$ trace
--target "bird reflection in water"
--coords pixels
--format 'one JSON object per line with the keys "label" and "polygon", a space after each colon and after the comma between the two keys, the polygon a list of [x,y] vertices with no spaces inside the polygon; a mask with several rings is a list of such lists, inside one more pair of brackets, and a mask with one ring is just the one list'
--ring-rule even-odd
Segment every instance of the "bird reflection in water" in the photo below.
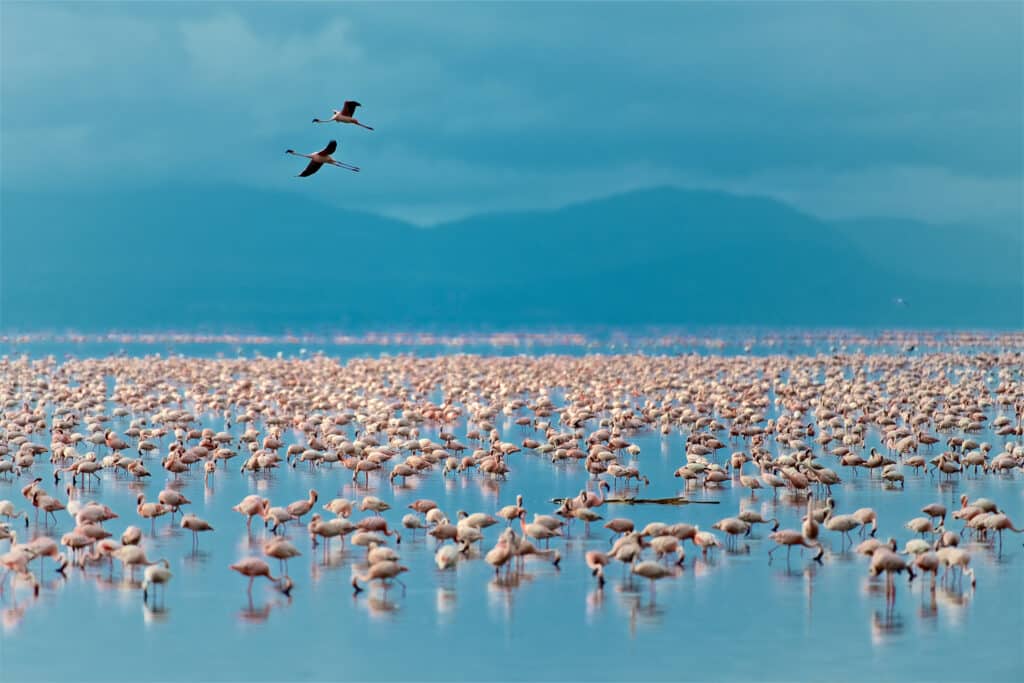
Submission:
{"label": "bird reflection in water", "polygon": [[489,606],[500,608],[506,620],[511,622],[514,592],[524,584],[533,580],[534,576],[525,572],[511,572],[495,575],[487,585],[488,602]]}
{"label": "bird reflection in water", "polygon": [[649,592],[643,589],[635,582],[631,584],[624,582],[617,585],[615,590],[616,602],[620,612],[628,618],[630,638],[636,638],[638,627],[654,627],[659,626],[665,613],[656,603],[654,594],[650,593],[649,597],[645,602],[644,594]]}
{"label": "bird reflection in water", "polygon": [[377,618],[394,616],[399,611],[399,607],[397,603],[388,599],[386,593],[379,595],[372,595],[364,600],[360,600],[354,593],[353,598],[353,604],[359,607],[365,608],[371,616]]}
{"label": "bird reflection in water", "polygon": [[16,629],[20,624],[30,603],[23,602],[19,605],[13,605],[0,611],[0,622],[3,632],[10,632]]}
{"label": "bird reflection in water", "polygon": [[810,562],[804,568],[802,573],[806,594],[806,603],[807,621],[808,625],[811,623],[813,615],[813,608],[814,586],[815,578],[820,565],[815,562]]}
{"label": "bird reflection in water", "polygon": [[184,561],[189,564],[200,565],[205,565],[209,558],[209,553],[205,551],[202,551],[197,548],[193,550],[183,557]]}
{"label": "bird reflection in water", "polygon": [[[38,598],[41,589],[40,584],[36,579],[35,575],[30,572],[18,573],[7,572],[0,576],[0,597],[6,596],[9,600],[12,608],[18,607],[18,595],[19,591],[24,592],[26,588],[30,590],[33,598]],[[3,588],[6,581],[6,590]]]}
{"label": "bird reflection in water", "polygon": [[435,606],[438,617],[438,623],[449,623],[454,615],[457,599],[457,595],[456,591],[450,588],[438,587],[435,593]]}
{"label": "bird reflection in water", "polygon": [[938,614],[938,609],[936,597],[936,590],[934,586],[930,588],[922,591],[922,600],[918,612],[919,615],[922,619],[927,621],[936,619]]}
{"label": "bird reflection in water", "polygon": [[961,625],[966,615],[966,608],[969,604],[974,592],[974,588],[970,587],[963,590],[956,588],[939,588],[935,595],[937,602],[942,604],[943,608],[943,613],[947,621],[952,624]]}
{"label": "bird reflection in water", "polygon": [[872,612],[871,623],[871,628],[872,642],[875,644],[880,644],[892,638],[902,634],[904,627],[904,623],[902,615],[896,613],[893,605],[888,605],[884,611],[876,610]]}
{"label": "bird reflection in water", "polygon": [[738,556],[749,555],[751,552],[751,546],[747,543],[736,543],[735,547],[726,547],[723,554],[727,555]]}
{"label": "bird reflection in water", "polygon": [[605,593],[603,586],[598,586],[590,591],[586,597],[586,608],[585,612],[588,624],[594,623],[595,617],[603,610]]}
{"label": "bird reflection in water", "polygon": [[144,624],[148,625],[161,623],[167,621],[169,617],[170,610],[161,604],[160,606],[151,606],[144,602],[143,605],[143,610]]}
{"label": "bird reflection in water", "polygon": [[632,608],[630,621],[631,625],[631,635],[635,635],[635,630],[638,625],[642,625],[646,627],[655,627],[660,625],[665,612],[665,610],[658,606],[652,599],[645,604],[643,600],[638,596]]}
{"label": "bird reflection in water", "polygon": [[866,578],[862,584],[862,589],[865,594],[869,596],[874,596],[883,595],[888,596],[888,588],[885,582],[876,578]]}
{"label": "bird reflection in water", "polygon": [[484,498],[491,500],[496,499],[499,495],[501,491],[501,482],[497,480],[488,478],[483,478],[479,480],[479,487]]}
{"label": "bird reflection in water", "polygon": [[251,593],[248,595],[248,604],[241,609],[238,613],[239,619],[244,622],[250,622],[261,623],[266,621],[271,613],[272,609],[282,609],[291,606],[292,602],[292,598],[290,594],[282,598],[277,598],[270,600],[258,606],[254,604]]}

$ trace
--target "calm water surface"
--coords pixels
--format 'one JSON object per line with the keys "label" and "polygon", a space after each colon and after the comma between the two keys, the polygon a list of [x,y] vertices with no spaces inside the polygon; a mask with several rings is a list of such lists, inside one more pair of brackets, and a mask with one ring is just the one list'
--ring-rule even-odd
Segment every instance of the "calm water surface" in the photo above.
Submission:
{"label": "calm water surface", "polygon": [[[895,608],[887,610],[881,584],[868,580],[865,559],[839,550],[839,538],[824,530],[825,543],[833,546],[820,567],[795,550],[789,564],[782,550],[768,563],[767,527],[761,526],[734,553],[715,552],[705,560],[687,543],[687,562],[680,578],[660,581],[653,601],[646,583],[624,581],[621,566],[611,566],[602,592],[582,562],[585,550],[608,548],[608,533],[595,525],[587,539],[579,528],[563,543],[561,569],[533,560],[518,582],[499,581],[481,559],[442,575],[433,564],[434,540],[405,536],[400,546],[408,591],[373,589],[354,598],[349,582],[365,551],[335,548],[327,564],[310,547],[304,528],[289,526],[289,537],[305,554],[289,563],[296,586],[290,599],[258,581],[249,602],[245,579],[226,568],[232,561],[259,552],[265,532],[257,520],[254,540],[247,537],[243,518],[229,508],[254,491],[280,505],[303,498],[310,487],[320,491],[320,504],[337,495],[356,499],[371,493],[392,503],[387,519],[395,525],[414,498],[434,498],[453,519],[457,509],[492,512],[523,494],[529,512],[551,512],[550,498],[576,493],[589,482],[581,464],[557,463],[532,453],[512,455],[509,481],[497,483],[475,475],[443,480],[439,471],[394,488],[371,476],[369,488],[355,487],[345,469],[289,469],[264,480],[238,474],[239,458],[205,487],[200,472],[184,477],[192,509],[217,529],[201,536],[199,554],[191,554],[191,536],[161,517],[154,539],[134,511],[139,490],[154,500],[168,474],[153,463],[153,477],[141,485],[104,474],[94,493],[122,516],[106,525],[117,534],[129,523],[145,528],[147,556],[170,559],[173,575],[163,611],[148,610],[137,587],[122,582],[118,568],[109,582],[104,569],[70,570],[64,581],[46,565],[46,584],[37,600],[23,590],[1,601],[0,680],[164,681],[179,680],[865,680],[1018,680],[1024,670],[1024,554],[1020,536],[1008,533],[1000,555],[990,546],[970,545],[978,589],[927,591],[927,581],[899,581]],[[1024,517],[1022,479],[966,476],[949,484],[906,470],[906,491],[888,490],[862,473],[855,478],[836,466],[845,482],[833,490],[840,512],[871,505],[880,513],[880,537],[896,536],[901,546],[911,535],[902,525],[933,500],[956,508],[960,494],[993,498],[1018,524]],[[798,528],[804,502],[762,493],[752,502],[745,489],[691,490],[691,499],[713,503],[682,506],[605,506],[603,515],[632,517],[639,527],[649,521],[690,522],[705,527],[747,505],[779,518],[783,527]],[[653,483],[641,492],[646,498],[680,494],[671,472],[684,462],[684,436],[644,433],[628,436],[643,449],[637,463]],[[509,419],[497,425],[505,440],[518,442],[527,435]],[[18,483],[0,481],[0,495],[22,507]],[[74,525],[63,511],[49,534],[59,536]],[[74,346],[36,352],[87,354]],[[224,423],[207,414],[202,425],[220,429]],[[486,529],[488,548],[502,527]],[[424,428],[421,435],[437,440],[437,431]],[[1000,438],[982,433],[982,439],[1001,445]],[[36,467],[49,472],[45,456]]]}

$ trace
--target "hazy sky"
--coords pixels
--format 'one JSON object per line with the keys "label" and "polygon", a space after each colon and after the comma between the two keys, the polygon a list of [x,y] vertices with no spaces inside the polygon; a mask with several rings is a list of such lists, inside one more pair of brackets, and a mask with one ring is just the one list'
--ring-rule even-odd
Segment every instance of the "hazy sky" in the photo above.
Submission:
{"label": "hazy sky", "polygon": [[[485,210],[545,207],[660,183],[772,195],[822,217],[850,217],[879,214],[947,221],[1021,216],[1024,3],[837,3],[482,4],[64,3],[17,3],[3,0],[0,66],[0,188],[6,191],[166,184],[169,189],[230,182],[313,194],[342,206],[371,210],[423,223]],[[293,179],[303,162],[282,155],[286,147],[315,152],[331,137],[340,140],[340,158],[363,166],[362,176],[328,168],[308,180]],[[350,97],[362,101],[361,118],[378,130],[310,124]]]}

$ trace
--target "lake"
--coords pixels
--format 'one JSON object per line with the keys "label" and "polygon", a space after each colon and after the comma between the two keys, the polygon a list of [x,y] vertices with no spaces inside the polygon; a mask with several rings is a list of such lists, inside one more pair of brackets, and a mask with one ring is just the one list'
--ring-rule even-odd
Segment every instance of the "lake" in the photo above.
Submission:
{"label": "lake", "polygon": [[[435,540],[405,533],[397,549],[409,571],[386,594],[378,586],[353,596],[352,565],[364,562],[365,550],[335,544],[326,564],[302,525],[287,525],[287,535],[304,553],[288,565],[295,587],[289,597],[258,580],[248,600],[245,580],[227,565],[259,550],[268,533],[257,518],[252,538],[232,506],[252,492],[285,506],[317,488],[321,505],[334,497],[377,496],[393,506],[384,516],[395,526],[413,499],[430,498],[454,519],[455,510],[494,512],[522,494],[529,512],[552,513],[551,499],[597,489],[581,461],[558,461],[526,449],[508,456],[511,472],[505,482],[474,472],[442,477],[440,468],[393,487],[378,471],[364,487],[340,466],[280,468],[270,476],[239,473],[242,457],[232,460],[205,485],[200,467],[182,476],[188,507],[217,529],[199,536],[199,553],[191,552],[191,536],[166,516],[157,519],[155,538],[134,510],[140,490],[153,500],[171,477],[152,455],[146,461],[152,477],[140,483],[105,472],[80,497],[101,500],[121,516],[105,525],[117,538],[128,523],[144,529],[147,557],[169,559],[173,574],[162,610],[146,606],[139,588],[101,566],[68,569],[66,580],[45,560],[39,597],[21,587],[1,600],[0,678],[4,681],[567,680],[1016,680],[1024,669],[1024,549],[1021,536],[1007,532],[1001,549],[965,538],[978,584],[928,589],[928,579],[898,577],[895,605],[887,606],[882,582],[868,577],[867,559],[841,547],[839,535],[821,530],[826,552],[820,565],[795,549],[787,562],[784,548],[769,562],[769,529],[761,524],[732,551],[714,550],[705,558],[689,543],[681,574],[658,582],[654,596],[640,577],[629,580],[618,562],[608,567],[607,584],[600,590],[583,560],[586,550],[608,550],[610,533],[595,523],[586,537],[580,524],[554,546],[562,553],[559,567],[533,559],[515,580],[499,579],[483,560],[464,560],[455,571],[440,572],[433,563]],[[309,358],[317,349],[342,360],[410,352],[423,358],[468,351],[482,355],[623,353],[769,356],[786,350],[825,358],[839,349],[825,336],[768,345],[753,336],[708,345],[679,339],[672,343],[554,338],[548,343],[438,342],[308,339],[182,341],[123,339],[5,338],[0,353],[9,355],[99,357],[178,353],[196,356]],[[597,509],[605,517],[630,517],[639,528],[650,521],[687,522],[709,530],[714,522],[749,507],[798,530],[807,499],[761,489],[754,500],[736,481],[685,490],[673,472],[685,463],[686,431],[642,429],[625,436],[641,450],[634,462],[651,482],[615,493],[653,498],[686,495],[691,505],[604,505]],[[865,470],[854,476],[816,445],[815,453],[844,478],[832,491],[840,511],[872,506],[879,513],[879,538],[912,539],[904,524],[932,501],[957,509],[960,495],[991,498],[1018,524],[1024,519],[1024,489],[1019,468],[1015,475],[962,474],[949,481],[904,467],[905,487],[889,488]],[[908,341],[898,337],[881,344],[843,343],[858,364],[880,353],[900,353]],[[1010,336],[990,343],[982,336],[961,346],[961,353],[1021,351],[1021,339]],[[504,441],[518,442],[538,435],[500,412],[493,420]],[[55,527],[11,525],[16,531],[59,537],[75,525],[62,510]],[[28,479],[0,480],[0,497],[27,508],[18,491]],[[53,494],[52,466],[44,453],[31,470]],[[199,414],[202,428],[225,429],[224,417],[212,411]],[[987,429],[971,438],[994,443],[993,456],[1007,442]],[[878,429],[869,426],[865,446],[884,450]],[[423,423],[419,436],[439,441],[439,425]],[[443,427],[465,442],[465,418]],[[485,530],[484,550],[496,541],[503,522]],[[549,395],[558,406],[572,387],[551,386]],[[286,429],[284,445],[303,442],[296,430]],[[717,461],[746,446],[729,441]],[[32,434],[32,442],[49,445],[49,432]],[[110,424],[120,434],[129,426],[127,416]],[[1001,366],[1021,382],[1021,366]],[[778,418],[780,407],[772,402],[765,417]],[[229,431],[237,438],[244,426],[234,423]]]}

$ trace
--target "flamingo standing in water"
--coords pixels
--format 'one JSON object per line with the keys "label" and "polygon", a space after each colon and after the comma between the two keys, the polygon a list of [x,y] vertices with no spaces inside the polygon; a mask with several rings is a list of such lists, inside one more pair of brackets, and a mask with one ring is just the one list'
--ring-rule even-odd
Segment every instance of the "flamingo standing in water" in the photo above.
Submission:
{"label": "flamingo standing in water", "polygon": [[359,122],[354,116],[356,108],[362,106],[359,102],[350,100],[344,102],[341,110],[332,110],[332,115],[329,119],[323,120],[315,118],[311,121],[314,123],[325,123],[336,122],[346,124],[352,124],[372,131],[374,128]]}
{"label": "flamingo standing in water", "polygon": [[192,547],[195,552],[198,548],[198,532],[214,531],[214,529],[210,524],[193,513],[188,513],[182,519],[180,523],[181,528],[189,530],[192,534],[193,538],[193,543]]}
{"label": "flamingo standing in water", "polygon": [[16,512],[13,503],[8,500],[0,500],[0,516],[4,516],[10,519],[16,519],[21,516],[23,516],[25,521],[25,527],[29,526],[29,517],[28,513],[24,511]]}
{"label": "flamingo standing in water", "polygon": [[801,531],[785,529],[774,532],[768,538],[776,544],[768,553],[769,558],[769,562],[771,562],[773,552],[783,546],[787,546],[787,563],[789,560],[792,547],[798,545],[803,547],[814,548],[819,551],[813,560],[821,563],[821,558],[824,552],[823,546],[816,540],[812,541],[805,538]]}
{"label": "flamingo standing in water", "polygon": [[657,562],[647,560],[634,565],[631,569],[632,573],[649,580],[651,597],[652,603],[655,597],[655,581],[675,575],[673,570],[663,566]]}
{"label": "flamingo standing in water", "polygon": [[890,603],[895,601],[896,588],[894,582],[894,574],[906,571],[911,581],[916,577],[913,568],[913,561],[902,558],[887,545],[882,545],[872,554],[869,569],[869,575],[873,577],[878,576],[884,573],[886,578],[886,600]]}
{"label": "flamingo standing in water", "polygon": [[368,571],[362,575],[353,573],[351,584],[354,589],[354,594],[357,594],[363,590],[359,585],[359,581],[366,583],[376,580],[380,582],[386,589],[389,581],[393,581],[399,583],[402,587],[404,592],[406,588],[404,582],[397,578],[399,574],[408,571],[408,567],[401,565],[394,561],[383,561],[370,566]]}
{"label": "flamingo standing in water", "polygon": [[170,581],[172,574],[169,569],[169,563],[165,558],[158,562],[147,567],[144,572],[144,579],[142,585],[144,602],[148,603],[149,586],[154,586],[154,605],[157,601],[156,590],[156,586],[162,586],[165,598],[166,584]]}
{"label": "flamingo standing in water", "polygon": [[287,594],[291,588],[290,582],[282,582],[281,578],[273,576],[270,571],[269,565],[261,559],[254,557],[249,557],[228,566],[229,568],[249,578],[249,582],[247,592],[251,596],[252,585],[256,577],[262,576],[278,585],[279,590]]}
{"label": "flamingo standing in water", "polygon": [[310,159],[309,163],[306,167],[297,177],[307,177],[313,175],[325,164],[331,165],[346,169],[355,172],[360,172],[359,167],[335,160],[331,155],[338,149],[337,141],[331,140],[324,149],[312,154],[306,154],[298,153],[291,149],[286,150],[286,154],[302,157]]}

